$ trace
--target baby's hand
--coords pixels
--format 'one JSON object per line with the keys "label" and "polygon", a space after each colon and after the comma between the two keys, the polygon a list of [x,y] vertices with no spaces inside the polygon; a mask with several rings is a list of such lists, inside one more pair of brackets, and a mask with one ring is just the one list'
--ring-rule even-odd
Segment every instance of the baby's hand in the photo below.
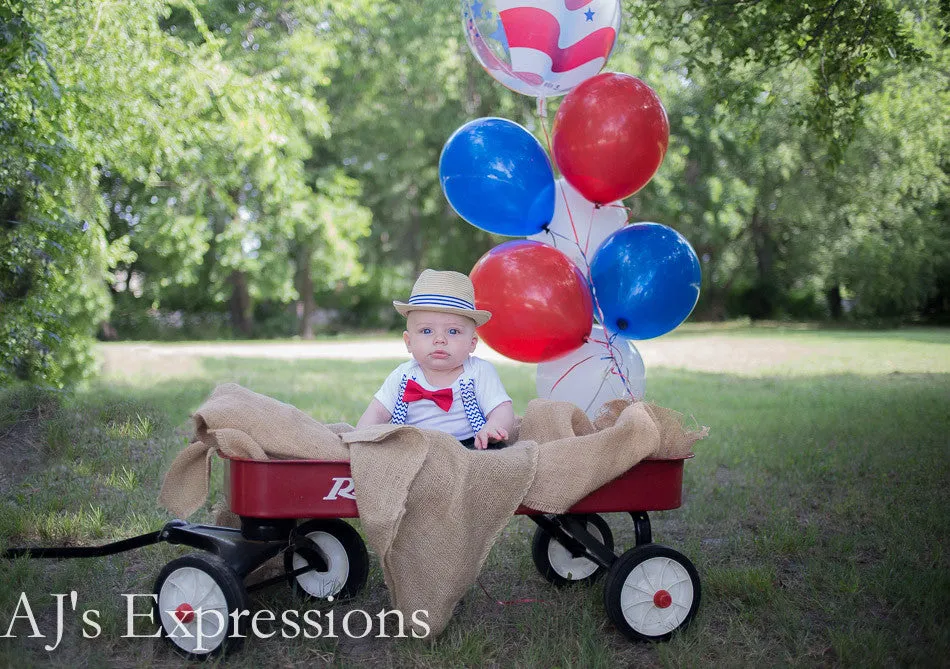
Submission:
{"label": "baby's hand", "polygon": [[508,434],[505,429],[492,427],[485,425],[475,436],[474,447],[478,450],[486,450],[489,442],[495,442],[502,441],[508,438]]}

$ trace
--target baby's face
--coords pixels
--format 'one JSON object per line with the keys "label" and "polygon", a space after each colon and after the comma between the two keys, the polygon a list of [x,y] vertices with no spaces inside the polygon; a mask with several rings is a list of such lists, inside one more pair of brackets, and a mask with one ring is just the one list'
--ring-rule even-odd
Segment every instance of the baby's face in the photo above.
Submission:
{"label": "baby's face", "polygon": [[407,328],[403,335],[408,351],[424,370],[449,371],[460,367],[474,350],[478,340],[475,334],[475,322],[467,317],[447,313],[426,311],[411,311],[407,318]]}

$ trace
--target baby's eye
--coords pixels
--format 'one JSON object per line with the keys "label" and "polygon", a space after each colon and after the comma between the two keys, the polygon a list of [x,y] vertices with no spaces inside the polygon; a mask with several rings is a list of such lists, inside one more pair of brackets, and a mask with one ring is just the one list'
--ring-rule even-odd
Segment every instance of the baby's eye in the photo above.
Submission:
{"label": "baby's eye", "polygon": [[432,332],[431,328],[422,328],[421,332],[427,335],[432,333]]}
{"label": "baby's eye", "polygon": [[449,333],[453,335],[460,334],[461,332],[459,329],[455,328],[450,328],[449,331]]}

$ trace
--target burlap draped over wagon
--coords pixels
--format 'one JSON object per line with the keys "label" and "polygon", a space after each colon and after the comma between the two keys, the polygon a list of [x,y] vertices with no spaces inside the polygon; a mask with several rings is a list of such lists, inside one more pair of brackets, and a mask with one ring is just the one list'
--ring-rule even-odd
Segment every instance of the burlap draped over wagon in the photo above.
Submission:
{"label": "burlap draped over wagon", "polygon": [[450,434],[407,426],[381,425],[357,430],[346,424],[324,425],[294,407],[234,384],[219,385],[195,413],[195,439],[176,457],[164,481],[158,502],[177,517],[187,518],[206,501],[212,456],[216,450],[233,458],[350,460],[357,505],[368,543],[380,559],[393,607],[404,611],[407,621],[415,610],[426,610],[433,635],[443,631],[457,602],[473,584],[497,536],[520,504],[545,513],[564,513],[579,500],[646,458],[675,458],[688,454],[693,443],[706,435],[706,429],[691,432],[683,429],[679,414],[654,405],[620,400],[609,403],[593,424],[581,410],[568,403],[540,399],[531,401],[509,440],[514,444],[501,450],[473,451],[464,449]]}

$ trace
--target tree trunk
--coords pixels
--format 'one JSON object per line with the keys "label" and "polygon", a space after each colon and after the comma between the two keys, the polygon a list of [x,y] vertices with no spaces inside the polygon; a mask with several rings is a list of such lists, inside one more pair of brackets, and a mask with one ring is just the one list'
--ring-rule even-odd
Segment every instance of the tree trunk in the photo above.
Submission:
{"label": "tree trunk", "polygon": [[[412,253],[413,277],[417,277],[425,267],[425,256],[427,248],[427,243],[423,230],[418,208],[414,205],[410,205],[409,211],[410,219],[410,223],[409,227],[412,244]],[[409,192],[412,197],[416,197],[416,191],[414,187]]]}
{"label": "tree trunk", "polygon": [[755,208],[752,215],[751,227],[752,239],[756,260],[756,267],[759,283],[767,283],[771,281],[774,262],[774,253],[773,244],[768,229],[768,223],[761,215],[758,208]]}
{"label": "tree trunk", "polygon": [[713,245],[703,245],[695,249],[702,262],[702,275],[703,279],[700,299],[701,309],[691,314],[695,320],[724,321],[728,315],[727,300],[738,273],[730,273],[725,283],[714,282],[713,277],[718,272],[719,255]]}
{"label": "tree trunk", "polygon": [[[199,294],[206,297],[213,295],[212,276],[217,259],[217,243],[216,239],[219,232],[214,224],[210,230],[208,247],[202,258],[202,263],[198,277],[198,282]],[[206,306],[202,304],[202,310]]]}
{"label": "tree trunk", "polygon": [[100,326],[99,335],[100,339],[106,341],[116,341],[120,338],[116,329],[109,320],[102,320],[99,325]]}
{"label": "tree trunk", "polygon": [[[201,303],[194,306],[200,311],[218,310],[213,297],[216,291],[213,282],[213,276],[218,260],[218,236],[226,229],[226,219],[219,215],[208,215],[208,228],[206,232],[208,244],[207,249],[202,258],[202,263],[198,278],[198,293],[201,297]],[[209,189],[209,197],[215,197],[213,190]]]}
{"label": "tree trunk", "polygon": [[299,295],[298,312],[299,323],[298,327],[300,338],[309,340],[314,338],[312,318],[316,308],[314,297],[311,262],[311,244],[303,243],[297,246],[295,257],[296,267],[295,285]]}
{"label": "tree trunk", "polygon": [[775,254],[775,245],[771,237],[767,220],[756,207],[753,211],[750,229],[754,253],[756,261],[756,271],[757,279],[756,284],[748,296],[747,305],[750,317],[761,319],[774,317],[776,309],[778,288],[774,274]]}
{"label": "tree trunk", "polygon": [[839,284],[836,284],[826,290],[825,295],[830,314],[832,319],[837,320],[841,319],[843,314],[841,293]]}
{"label": "tree trunk", "polygon": [[228,280],[232,287],[232,291],[230,299],[230,312],[233,327],[244,336],[251,336],[253,328],[251,317],[251,303],[246,276],[245,272],[234,270]]}

